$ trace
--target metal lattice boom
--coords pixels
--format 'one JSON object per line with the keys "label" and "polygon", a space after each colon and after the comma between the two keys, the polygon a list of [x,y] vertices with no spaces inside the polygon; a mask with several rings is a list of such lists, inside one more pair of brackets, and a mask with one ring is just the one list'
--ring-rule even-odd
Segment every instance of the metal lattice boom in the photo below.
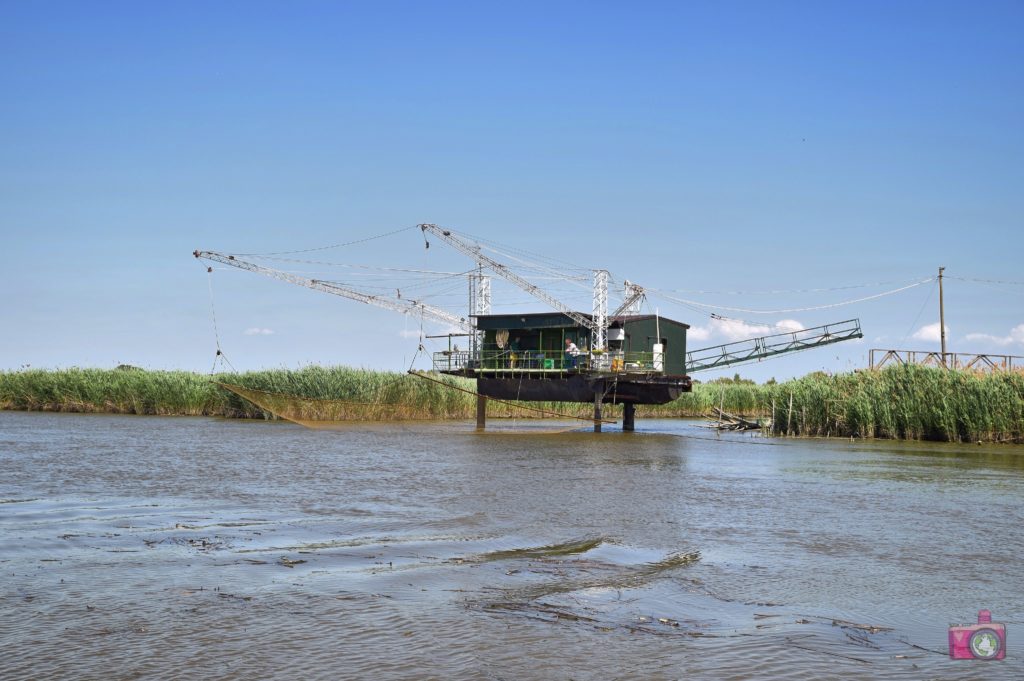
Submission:
{"label": "metal lattice boom", "polygon": [[260,274],[288,283],[339,296],[359,302],[406,314],[419,314],[430,319],[455,326],[468,333],[475,332],[473,324],[466,318],[461,318],[442,309],[411,299],[393,298],[365,293],[333,283],[307,278],[239,259],[232,255],[221,254],[216,252],[195,250],[193,255],[197,258],[216,262],[240,269]]}
{"label": "metal lattice boom", "polygon": [[514,284],[534,297],[567,316],[581,327],[586,328],[597,334],[596,324],[593,320],[573,310],[536,285],[512,271],[509,267],[483,253],[479,245],[465,240],[454,234],[451,230],[443,229],[434,224],[425,223],[419,225],[423,232],[432,234],[481,265],[485,266],[501,277]]}

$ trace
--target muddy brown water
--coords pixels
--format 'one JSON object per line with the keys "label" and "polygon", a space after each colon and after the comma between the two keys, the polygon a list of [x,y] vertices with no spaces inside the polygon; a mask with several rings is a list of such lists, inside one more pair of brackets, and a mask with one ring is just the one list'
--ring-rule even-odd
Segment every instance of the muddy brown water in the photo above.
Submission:
{"label": "muddy brown water", "polygon": [[[356,425],[315,431],[287,423],[0,412],[0,679],[82,678],[144,679],[471,679],[1024,678],[1024,447],[717,437],[688,420],[640,421],[637,433],[567,431],[573,424],[495,422],[496,432],[476,435],[468,423]],[[1008,658],[1003,662],[951,661],[946,654],[947,624],[972,621],[981,607],[1008,626]]]}

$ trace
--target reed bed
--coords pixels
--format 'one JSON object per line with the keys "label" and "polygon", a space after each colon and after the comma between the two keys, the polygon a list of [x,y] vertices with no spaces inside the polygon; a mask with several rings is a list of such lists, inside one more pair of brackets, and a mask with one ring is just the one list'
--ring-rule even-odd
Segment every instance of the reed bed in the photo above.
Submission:
{"label": "reed bed", "polygon": [[[0,372],[0,409],[162,415],[199,415],[270,419],[291,409],[300,415],[296,420],[339,420],[470,419],[475,415],[475,396],[456,388],[473,391],[473,381],[441,376],[442,384],[399,373],[314,365],[295,370],[279,369],[207,376],[190,372],[131,369],[67,369]],[[717,407],[738,415],[763,417],[775,435],[880,438],[951,441],[1024,442],[1024,374],[1017,372],[976,373],[915,366],[893,366],[880,371],[863,371],[833,375],[817,373],[779,384],[718,383],[694,384],[694,391],[668,404],[638,407],[639,418],[703,417]],[[490,417],[536,418],[538,408],[586,419],[592,415],[592,404],[523,403],[532,410],[492,401],[487,410]],[[250,399],[245,399],[218,384],[238,385]],[[609,404],[604,415],[615,419],[622,410]]]}
{"label": "reed bed", "polygon": [[720,408],[730,413],[743,416],[758,416],[764,413],[764,404],[770,404],[769,390],[772,386],[747,383],[694,383],[692,393],[686,393],[676,400],[662,405],[643,405],[637,407],[637,416],[659,418],[698,417],[711,414],[715,408]]}
{"label": "reed bed", "polygon": [[[0,373],[0,409],[15,410],[154,415],[196,415],[274,419],[275,415],[296,412],[297,420],[353,420],[466,419],[475,417],[474,381],[441,375],[439,384],[402,373],[314,365],[295,370],[281,369],[205,375],[182,371],[153,371],[137,369],[90,369],[74,368],[50,370],[33,369]],[[523,407],[495,402],[487,406],[490,417],[538,417],[537,408],[556,413],[582,416],[592,412],[592,406],[557,403],[523,403]],[[246,399],[225,388],[225,384],[242,388],[251,399]]]}
{"label": "reed bed", "polygon": [[880,371],[863,371],[834,375],[816,373],[767,388],[762,404],[762,414],[773,412],[772,429],[773,433],[807,436],[833,436],[964,442],[1024,442],[1024,372],[972,372],[911,365],[890,367]]}
{"label": "reed bed", "polygon": [[147,371],[135,369],[120,370],[70,368],[54,370],[34,369],[0,373],[0,409],[166,415],[209,415],[225,413],[225,397],[202,375],[181,371]]}

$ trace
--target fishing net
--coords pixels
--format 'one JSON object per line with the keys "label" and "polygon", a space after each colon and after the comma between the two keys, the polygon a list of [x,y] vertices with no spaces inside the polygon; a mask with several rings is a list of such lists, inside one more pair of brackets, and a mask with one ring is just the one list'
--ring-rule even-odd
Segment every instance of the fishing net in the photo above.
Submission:
{"label": "fishing net", "polygon": [[222,387],[251,402],[264,411],[284,419],[312,428],[329,427],[333,424],[348,422],[410,420],[417,417],[408,406],[400,404],[390,404],[378,401],[364,402],[304,397],[282,393],[249,388],[232,384],[217,383]]}
{"label": "fishing net", "polygon": [[[392,402],[385,399],[387,391],[380,391],[381,399],[361,401],[307,397],[246,387],[217,381],[217,385],[247,400],[266,413],[311,428],[323,429],[349,426],[354,423],[438,420],[466,420],[472,417],[471,405],[467,402],[465,413],[449,413],[445,416],[425,415],[422,408],[408,403]],[[486,432],[490,434],[551,434],[571,431],[581,428],[580,422],[592,423],[592,417],[578,413],[566,413],[535,406],[488,398],[489,417],[498,420],[489,424]],[[476,396],[475,392],[417,372],[409,372],[414,376],[438,384],[453,392]],[[540,424],[549,419],[557,419],[571,422],[555,424]],[[466,432],[479,432],[467,425]],[[613,419],[604,423],[616,423]]]}

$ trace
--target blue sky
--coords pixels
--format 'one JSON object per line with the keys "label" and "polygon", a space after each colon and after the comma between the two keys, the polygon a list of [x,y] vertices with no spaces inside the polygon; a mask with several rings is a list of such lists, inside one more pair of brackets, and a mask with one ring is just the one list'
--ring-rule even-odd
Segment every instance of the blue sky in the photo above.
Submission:
{"label": "blue sky", "polygon": [[[870,295],[931,276],[943,264],[950,350],[1024,354],[1024,219],[1024,5],[1019,2],[537,3],[6,3],[0,6],[0,279],[0,368],[117,365],[210,370],[214,349],[207,275],[190,254],[196,248],[243,253],[317,248],[430,221],[587,268],[594,267],[705,304],[761,310],[812,307]],[[250,275],[218,270],[213,276],[221,345],[238,369],[324,363],[404,370],[416,354],[418,320]],[[861,367],[870,347],[938,348],[927,326],[937,324],[937,296],[931,283],[891,296],[839,308],[770,315],[727,313],[742,320],[723,327],[698,310],[651,298],[649,306],[696,327],[691,346],[724,342],[758,326],[794,320],[808,326],[859,316],[866,340],[738,369],[758,379]],[[333,262],[456,271],[469,268],[465,259],[410,232],[320,253]],[[511,305],[523,297],[496,287]]]}

